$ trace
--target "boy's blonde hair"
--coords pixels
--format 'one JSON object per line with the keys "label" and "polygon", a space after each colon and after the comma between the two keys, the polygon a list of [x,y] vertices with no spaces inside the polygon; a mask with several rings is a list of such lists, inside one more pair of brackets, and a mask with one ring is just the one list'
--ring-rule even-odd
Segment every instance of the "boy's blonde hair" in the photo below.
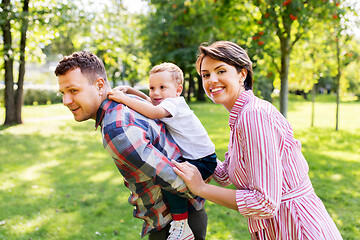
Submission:
{"label": "boy's blonde hair", "polygon": [[153,74],[166,71],[170,73],[171,73],[172,77],[172,81],[173,79],[178,85],[183,84],[184,79],[182,70],[176,65],[172,63],[170,63],[164,62],[164,63],[157,65],[152,68],[150,72],[150,75]]}

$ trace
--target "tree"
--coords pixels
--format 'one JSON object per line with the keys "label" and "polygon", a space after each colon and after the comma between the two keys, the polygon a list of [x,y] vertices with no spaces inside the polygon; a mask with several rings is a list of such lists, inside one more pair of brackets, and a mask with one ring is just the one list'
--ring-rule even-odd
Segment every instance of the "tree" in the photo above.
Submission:
{"label": "tree", "polygon": [[[347,90],[352,93],[353,93],[359,102],[360,98],[360,71],[357,70],[360,69],[360,56],[358,52],[348,52],[347,51],[346,56],[353,59],[348,65],[344,71],[344,79],[348,80],[348,86]],[[356,43],[353,49],[360,49],[360,43]]]}
{"label": "tree", "polygon": [[[272,98],[271,95],[274,89],[273,85],[276,75],[276,70],[271,63],[271,59],[259,49],[264,43],[261,38],[264,33],[258,23],[259,13],[258,8],[250,1],[243,1],[240,3],[239,1],[223,0],[215,1],[215,7],[213,15],[214,23],[212,31],[214,31],[214,38],[217,40],[228,40],[236,43],[246,50],[253,64],[253,77],[254,79],[253,90],[256,95],[271,102]],[[233,23],[242,23],[240,24],[231,24]]]}
{"label": "tree", "polygon": [[[2,0],[1,5],[2,12],[0,14],[1,28],[3,36],[3,51],[4,67],[5,89],[5,103],[6,115],[4,125],[22,124],[21,112],[23,101],[23,91],[26,59],[40,57],[41,47],[45,43],[39,44],[43,41],[45,42],[52,37],[53,29],[49,33],[43,34],[41,26],[49,25],[50,15],[55,18],[61,14],[53,14],[54,10],[61,11],[59,10],[72,6],[68,4],[63,5],[54,1],[39,1],[29,2],[29,0],[16,1],[6,0]],[[19,62],[18,76],[17,81],[14,77],[14,63]],[[25,54],[27,49],[32,52],[28,56]],[[15,39],[20,39],[20,41],[12,41]],[[50,6],[50,9],[43,6]],[[26,44],[30,42],[32,44]]]}
{"label": "tree", "polygon": [[147,53],[142,50],[142,41],[139,35],[141,25],[140,20],[141,16],[127,12],[123,5],[121,0],[113,0],[104,5],[104,10],[96,12],[96,15],[101,17],[95,18],[92,24],[97,27],[93,27],[92,33],[96,32],[96,38],[91,38],[90,42],[91,44],[90,49],[103,59],[110,81],[111,79],[114,85],[127,82],[132,86],[144,79],[147,74],[148,66],[149,66]]}
{"label": "tree", "polygon": [[329,13],[334,9],[334,4],[326,0],[321,1],[317,0],[280,0],[270,1],[254,0],[254,4],[257,6],[258,12],[257,16],[258,16],[257,22],[259,26],[259,32],[255,35],[254,35],[256,43],[263,48],[264,52],[272,58],[272,61],[280,77],[281,86],[280,97],[280,111],[286,118],[287,114],[288,90],[288,81],[291,53],[295,45],[312,26],[315,21],[321,21],[329,17]]}
{"label": "tree", "polygon": [[[73,14],[66,13],[63,18],[58,24],[57,30],[59,33],[46,48],[47,55],[59,54],[64,55],[69,55],[75,51],[87,50],[92,52],[98,56],[103,60],[109,80],[115,85],[127,82],[132,86],[144,78],[148,64],[148,56],[142,52],[141,46],[142,42],[139,36],[139,31],[140,24],[137,14],[133,15],[127,12],[122,3],[122,0],[114,0],[103,2],[92,0],[87,0],[87,4],[79,5],[75,8],[71,10]],[[89,9],[87,5],[93,6]]]}
{"label": "tree", "polygon": [[335,78],[336,82],[336,123],[335,130],[338,131],[339,129],[339,116],[340,100],[341,82],[343,71],[346,66],[351,63],[354,58],[354,54],[350,55],[351,51],[355,51],[349,49],[348,44],[351,40],[351,36],[346,32],[346,24],[348,20],[345,15],[346,11],[346,6],[336,2],[335,4],[337,8],[333,12],[333,22],[334,24],[330,26],[330,30],[332,38],[335,44],[334,45],[336,60],[336,74]]}
{"label": "tree", "polygon": [[[145,21],[142,33],[144,37],[144,46],[149,53],[151,65],[155,65],[166,61],[176,63],[183,71],[189,87],[183,89],[187,93],[187,100],[190,101],[191,93],[195,93],[198,100],[205,100],[202,82],[195,70],[195,64],[197,48],[202,42],[214,40],[218,30],[214,29],[215,19],[214,15],[216,6],[213,1],[206,0],[196,1],[188,1],[176,0],[171,2],[159,0],[152,0],[150,3],[151,11]],[[197,91],[194,89],[197,82]]]}
{"label": "tree", "polygon": [[[22,123],[21,114],[22,99],[24,79],[25,69],[25,56],[26,36],[28,24],[27,16],[29,11],[29,0],[22,0],[23,6],[21,14],[14,13],[14,9],[11,4],[10,0],[3,0],[1,3],[1,7],[3,11],[1,17],[1,28],[3,33],[4,49],[4,59],[5,81],[5,100],[6,116],[4,124],[5,125],[19,124]],[[21,25],[20,50],[19,69],[19,73],[16,91],[14,88],[14,76],[13,67],[14,63],[13,44],[13,40],[11,30],[11,21],[17,17],[20,19]]]}

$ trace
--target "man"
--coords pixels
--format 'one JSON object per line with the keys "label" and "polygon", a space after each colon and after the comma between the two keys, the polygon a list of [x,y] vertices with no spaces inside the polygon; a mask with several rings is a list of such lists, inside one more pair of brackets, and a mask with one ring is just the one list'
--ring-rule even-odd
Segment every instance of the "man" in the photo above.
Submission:
{"label": "man", "polygon": [[203,207],[203,200],[191,194],[184,183],[172,169],[171,159],[177,160],[180,155],[178,148],[162,123],[156,120],[151,120],[121,104],[111,101],[107,97],[110,87],[102,61],[92,53],[82,51],[63,58],[58,64],[54,74],[58,77],[59,89],[63,96],[63,103],[73,114],[76,121],[96,120],[96,127],[101,126],[104,147],[110,154],[123,177],[125,185],[132,191],[128,202],[134,206],[133,216],[144,220],[142,232],[142,237],[149,233],[149,239],[155,239],[159,240],[167,238],[171,217],[166,201],[163,197],[161,189],[180,195],[189,199],[194,210],[189,213],[189,224],[193,231],[196,239],[205,239],[207,222],[207,216]]}

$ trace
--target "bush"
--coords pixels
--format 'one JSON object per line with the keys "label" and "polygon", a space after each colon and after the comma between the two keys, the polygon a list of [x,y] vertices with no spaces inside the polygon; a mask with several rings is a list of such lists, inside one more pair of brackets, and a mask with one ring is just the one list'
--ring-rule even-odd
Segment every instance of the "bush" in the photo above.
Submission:
{"label": "bush", "polygon": [[[24,105],[41,105],[50,104],[61,103],[62,101],[62,97],[56,90],[44,88],[26,88],[28,89],[24,89],[23,99],[24,103]],[[4,92],[5,92],[4,88],[0,88],[0,106],[5,106],[4,97]]]}
{"label": "bush", "polygon": [[60,103],[62,102],[62,98],[60,94],[56,91],[51,89],[38,89],[33,88],[29,89],[24,90],[24,105],[35,105],[33,104],[39,105],[52,104],[56,103]]}

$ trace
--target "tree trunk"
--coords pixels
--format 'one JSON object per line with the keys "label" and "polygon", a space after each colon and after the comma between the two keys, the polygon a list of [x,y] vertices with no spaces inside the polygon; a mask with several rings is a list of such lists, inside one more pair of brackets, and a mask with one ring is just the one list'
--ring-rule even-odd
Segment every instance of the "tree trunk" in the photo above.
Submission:
{"label": "tree trunk", "polygon": [[337,87],[336,94],[336,131],[340,130],[339,129],[339,114],[340,96],[340,79],[341,75],[340,58],[340,53],[339,38],[337,38],[336,43],[336,54],[338,67],[337,68],[336,84],[336,89]]}
{"label": "tree trunk", "polygon": [[205,98],[205,92],[203,88],[203,85],[201,77],[198,76],[197,79],[198,86],[196,99],[199,101],[203,101],[207,100]]}
{"label": "tree trunk", "polygon": [[191,102],[191,93],[193,92],[194,86],[194,80],[192,75],[190,73],[189,76],[189,84],[187,94],[187,102]]}
{"label": "tree trunk", "polygon": [[280,111],[286,119],[287,115],[288,105],[288,75],[289,71],[290,53],[290,41],[291,40],[283,38],[285,39],[281,39],[281,64],[280,77],[281,81],[280,102]]}
{"label": "tree trunk", "polygon": [[16,123],[15,96],[14,86],[13,65],[12,41],[11,30],[11,23],[10,25],[11,17],[11,9],[10,0],[2,0],[1,7],[3,10],[3,15],[8,16],[8,17],[3,19],[3,23],[1,24],[1,28],[3,33],[4,51],[4,64],[5,90],[5,94],[4,98],[5,102],[6,115],[4,125],[11,125]]}
{"label": "tree trunk", "polygon": [[315,83],[311,91],[312,93],[312,107],[311,122],[311,127],[314,127],[314,123],[315,109],[315,105],[316,89],[316,85]]}
{"label": "tree trunk", "polygon": [[24,0],[23,3],[23,16],[21,29],[20,50],[20,51],[19,74],[15,99],[16,122],[18,124],[22,123],[21,111],[23,103],[23,90],[25,71],[25,56],[26,40],[26,36],[28,25],[28,19],[27,19],[29,8],[29,0]]}

